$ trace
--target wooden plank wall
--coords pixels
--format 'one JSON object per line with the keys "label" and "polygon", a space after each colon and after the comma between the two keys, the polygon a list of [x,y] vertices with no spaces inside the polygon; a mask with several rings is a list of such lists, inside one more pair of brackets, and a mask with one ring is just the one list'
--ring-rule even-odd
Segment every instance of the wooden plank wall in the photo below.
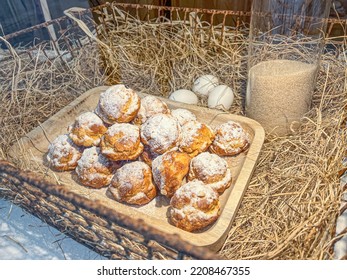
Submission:
{"label": "wooden plank wall", "polygon": [[211,9],[232,10],[239,11],[249,11],[251,7],[251,0],[172,0],[171,2],[173,6],[186,7],[204,8]]}
{"label": "wooden plank wall", "polygon": [[[251,10],[251,4],[252,0],[170,0],[172,6],[185,7],[197,8],[214,9],[224,10],[241,11],[246,12]],[[224,19],[227,26],[236,26],[240,22],[244,22],[248,23],[250,18],[248,17],[244,17],[228,16],[225,20],[221,15],[215,17],[213,23],[216,24],[221,23]],[[202,19],[209,21],[209,18]]]}

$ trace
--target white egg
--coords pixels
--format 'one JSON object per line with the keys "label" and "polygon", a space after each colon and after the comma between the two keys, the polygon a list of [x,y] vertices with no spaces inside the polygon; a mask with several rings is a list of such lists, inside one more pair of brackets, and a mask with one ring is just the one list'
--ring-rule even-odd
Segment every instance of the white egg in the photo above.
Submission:
{"label": "white egg", "polygon": [[203,75],[195,80],[193,85],[192,90],[194,92],[198,95],[201,96],[205,96],[207,97],[210,91],[214,88],[219,85],[219,79],[216,77],[212,75]]}
{"label": "white egg", "polygon": [[179,102],[190,104],[194,104],[194,105],[198,104],[198,99],[197,95],[193,92],[189,90],[185,89],[179,89],[170,94],[169,99],[172,100]]}
{"label": "white egg", "polygon": [[219,85],[214,88],[209,94],[208,99],[208,107],[211,108],[229,110],[232,104],[234,99],[234,95],[232,89],[229,87],[225,85]]}

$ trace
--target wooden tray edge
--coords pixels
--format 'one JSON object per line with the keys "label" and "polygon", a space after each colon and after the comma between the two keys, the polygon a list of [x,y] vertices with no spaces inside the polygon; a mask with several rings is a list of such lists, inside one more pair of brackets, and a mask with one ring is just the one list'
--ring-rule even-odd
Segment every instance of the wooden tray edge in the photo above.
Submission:
{"label": "wooden tray edge", "polygon": [[[252,142],[249,149],[244,164],[248,166],[244,172],[244,166],[241,172],[234,186],[234,191],[237,195],[229,196],[220,217],[213,226],[217,230],[222,229],[223,233],[217,238],[213,238],[207,233],[189,233],[185,231],[183,235],[176,233],[184,240],[189,242],[193,245],[201,247],[205,247],[213,251],[218,251],[224,242],[227,236],[244,194],[246,190],[260,153],[265,137],[265,133],[263,127],[257,122],[244,116],[232,115],[234,120],[246,123],[254,130],[254,139],[259,140]],[[42,127],[48,126],[55,120],[60,118],[61,110],[37,127],[32,130],[22,138],[21,137],[22,143],[16,142],[10,149],[9,154],[15,157],[17,149],[20,149],[20,146],[30,141],[30,135],[34,135],[39,131],[43,131]],[[83,104],[83,100],[87,99],[89,96],[99,92],[105,91],[110,86],[101,86],[88,90],[66,106],[64,109],[71,107],[71,111],[78,105]],[[213,112],[217,115],[223,114],[228,116],[229,114],[217,110],[201,107],[201,109],[209,113]],[[169,100],[169,103],[175,103],[180,104],[179,107],[189,109],[197,106],[177,102]],[[153,225],[153,221],[152,221],[150,217],[144,219],[145,222]],[[173,233],[165,228],[159,228],[164,232],[171,234]],[[158,97],[163,100],[168,101],[168,98]],[[244,178],[240,178],[242,172]],[[235,200],[238,201],[235,205]],[[229,206],[234,204],[234,207]]]}

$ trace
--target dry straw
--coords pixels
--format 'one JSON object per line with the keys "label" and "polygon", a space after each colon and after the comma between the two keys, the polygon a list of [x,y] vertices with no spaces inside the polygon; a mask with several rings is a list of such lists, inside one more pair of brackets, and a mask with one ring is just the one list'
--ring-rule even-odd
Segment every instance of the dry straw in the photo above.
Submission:
{"label": "dry straw", "polygon": [[[181,88],[190,88],[194,79],[201,74],[214,74],[233,88],[236,94],[236,100],[230,112],[242,115],[242,97],[246,76],[246,39],[231,30],[223,30],[218,26],[212,28],[206,23],[200,22],[201,28],[194,31],[189,23],[182,20],[168,23],[164,20],[141,24],[130,16],[126,19],[117,14],[118,26],[107,22],[108,30],[99,30],[99,38],[109,47],[90,45],[81,47],[77,56],[66,65],[57,60],[49,61],[19,57],[13,49],[6,56],[2,63],[0,79],[1,104],[0,109],[2,131],[0,141],[1,155],[6,158],[8,149],[14,142],[86,90],[108,82],[122,82],[138,90],[157,95],[168,96],[171,91]],[[339,214],[340,200],[344,188],[340,186],[339,175],[346,150],[346,110],[347,102],[346,57],[335,53],[327,53],[323,56],[312,108],[304,117],[301,127],[293,136],[283,137],[267,136],[260,158],[230,233],[219,254],[227,259],[333,259],[333,243],[343,236],[335,236],[336,219]],[[103,59],[101,63],[108,77],[99,72],[99,53]],[[206,106],[205,99],[199,105]]]}
{"label": "dry straw", "polygon": [[346,153],[346,124],[347,84],[346,59],[341,55],[339,60],[334,54],[325,54],[322,59],[322,66],[319,74],[317,88],[313,97],[313,106],[304,118],[300,129],[294,136],[278,138],[268,135],[258,164],[235,222],[221,253],[228,258],[253,259],[329,259],[333,258],[333,243],[344,235],[335,236],[336,219],[340,212],[341,194],[344,188],[340,186],[339,171],[342,167],[342,160]]}
{"label": "dry straw", "polygon": [[0,52],[1,59],[0,80],[0,124],[1,128],[0,141],[0,156],[6,159],[9,146],[32,129],[37,126],[73,100],[83,92],[91,88],[105,84],[105,78],[99,70],[99,63],[95,53],[95,45],[86,46],[80,49],[77,57],[65,64],[59,57],[52,61],[47,58],[41,48],[34,52],[28,52],[23,49],[14,49],[8,44],[10,51]]}

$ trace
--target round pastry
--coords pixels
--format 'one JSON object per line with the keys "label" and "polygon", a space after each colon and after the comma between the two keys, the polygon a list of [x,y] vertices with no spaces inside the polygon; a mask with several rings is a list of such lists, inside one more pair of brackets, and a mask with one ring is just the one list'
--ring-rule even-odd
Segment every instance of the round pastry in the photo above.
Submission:
{"label": "round pastry", "polygon": [[148,119],[141,127],[141,139],[144,144],[149,146],[152,151],[156,153],[161,154],[174,148],[177,147],[180,140],[180,127],[178,123],[175,118],[170,115],[162,114],[156,114]]}
{"label": "round pastry", "polygon": [[216,221],[220,214],[220,202],[218,193],[208,186],[197,180],[185,184],[178,189],[170,200],[169,217],[172,224],[182,229],[190,232],[202,229]]}
{"label": "round pastry", "polygon": [[152,200],[156,196],[157,192],[156,188],[152,181],[152,176],[151,169],[148,165],[143,162],[137,161],[126,164],[115,172],[115,174],[108,189],[114,199],[120,202],[124,202],[129,204],[142,205],[146,204]]}
{"label": "round pastry", "polygon": [[78,160],[78,164],[76,168],[76,173],[81,184],[94,188],[101,188],[109,184],[113,176],[114,164],[102,155],[99,147],[94,146],[84,150],[82,157]]}
{"label": "round pastry", "polygon": [[211,152],[215,153],[221,156],[231,156],[236,155],[244,151],[248,148],[250,143],[248,134],[239,123],[233,121],[229,121],[218,126],[215,130],[215,138],[210,147]]}
{"label": "round pastry", "polygon": [[152,170],[154,182],[160,191],[161,194],[167,197],[172,197],[175,192],[182,184],[183,179],[188,174],[189,168],[190,156],[185,153],[174,151],[169,151],[157,157],[152,163]]}
{"label": "round pastry", "polygon": [[73,142],[77,145],[86,147],[95,146],[99,145],[101,137],[105,133],[107,129],[103,122],[95,113],[91,112],[83,113],[77,117],[72,125],[69,129],[70,132],[69,135]]}
{"label": "round pastry", "polygon": [[197,119],[197,117],[190,111],[185,109],[179,108],[171,111],[171,115],[178,121],[181,126],[182,126],[188,122],[191,121],[196,121]]}
{"label": "round pastry", "polygon": [[144,162],[151,167],[152,165],[153,160],[160,155],[160,154],[153,152],[149,146],[145,145],[144,144],[144,148],[142,153],[139,158]]}
{"label": "round pastry", "polygon": [[106,123],[113,124],[117,122],[122,123],[126,123],[132,121],[138,113],[140,106],[140,98],[134,90],[127,88],[124,85],[121,84],[112,86],[105,91],[101,93],[98,104],[95,110],[96,114]]}
{"label": "round pastry", "polygon": [[118,123],[109,127],[107,131],[103,136],[101,140],[100,146],[102,154],[106,157],[111,160],[117,161],[124,160],[132,160],[137,159],[143,150],[143,145],[140,141],[140,131],[139,127],[131,124],[125,123],[118,124]]}
{"label": "round pastry", "polygon": [[158,98],[149,94],[141,99],[141,103],[140,108],[137,115],[133,121],[136,124],[140,125],[142,124],[150,117],[160,113],[167,114],[171,113],[166,103],[162,101]]}
{"label": "round pastry", "polygon": [[222,194],[231,184],[232,180],[232,176],[231,171],[226,161],[218,155],[209,153],[210,152],[205,152],[198,155],[191,160],[188,178],[189,181],[195,180],[199,180],[209,186],[220,194]]}
{"label": "round pastry", "polygon": [[52,168],[58,171],[66,171],[75,169],[77,165],[77,161],[81,158],[83,150],[72,141],[67,134],[63,134],[65,135],[60,135],[53,140],[50,144],[48,148],[47,160]]}
{"label": "round pastry", "polygon": [[214,138],[214,133],[212,129],[208,125],[201,123],[197,121],[190,121],[183,125],[181,132],[182,137],[179,146],[179,150],[183,152],[188,153],[192,158],[198,154],[207,150],[211,144]]}

